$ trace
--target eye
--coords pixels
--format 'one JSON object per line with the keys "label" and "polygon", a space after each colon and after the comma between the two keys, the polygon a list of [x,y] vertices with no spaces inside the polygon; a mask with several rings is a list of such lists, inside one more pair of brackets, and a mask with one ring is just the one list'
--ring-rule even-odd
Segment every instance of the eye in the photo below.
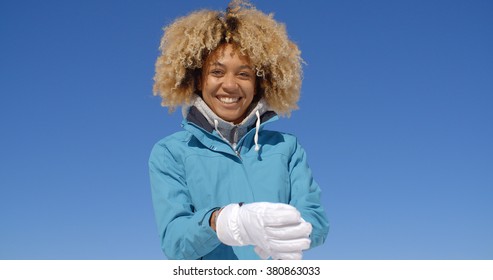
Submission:
{"label": "eye", "polygon": [[218,77],[216,76],[221,76],[223,75],[223,71],[219,69],[211,69],[209,73],[212,75]]}
{"label": "eye", "polygon": [[247,79],[251,77],[251,74],[248,72],[242,72],[238,73],[239,76],[244,79]]}

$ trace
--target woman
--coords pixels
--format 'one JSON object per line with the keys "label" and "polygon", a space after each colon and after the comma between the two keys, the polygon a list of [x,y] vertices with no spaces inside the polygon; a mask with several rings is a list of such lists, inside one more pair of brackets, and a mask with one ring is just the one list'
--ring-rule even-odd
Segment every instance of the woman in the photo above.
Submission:
{"label": "woman", "polygon": [[328,231],[328,223],[320,201],[320,189],[313,179],[303,150],[294,136],[264,129],[265,124],[278,119],[278,114],[287,115],[296,108],[301,84],[301,63],[300,52],[295,44],[288,39],[284,26],[247,3],[232,0],[226,12],[202,10],[178,19],[166,28],[160,47],[162,53],[156,64],[154,92],[162,97],[162,105],[174,110],[178,106],[184,106],[183,131],[171,135],[158,142],[152,150],[149,162],[154,209],[164,253],[171,259],[301,259],[304,250],[323,244]]}

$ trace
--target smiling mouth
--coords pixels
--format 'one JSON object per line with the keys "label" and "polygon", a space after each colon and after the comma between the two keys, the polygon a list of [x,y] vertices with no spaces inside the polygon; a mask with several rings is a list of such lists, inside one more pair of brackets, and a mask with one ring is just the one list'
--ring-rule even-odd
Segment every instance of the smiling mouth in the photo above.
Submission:
{"label": "smiling mouth", "polygon": [[221,103],[228,104],[233,104],[238,102],[241,98],[239,97],[219,97],[217,98]]}

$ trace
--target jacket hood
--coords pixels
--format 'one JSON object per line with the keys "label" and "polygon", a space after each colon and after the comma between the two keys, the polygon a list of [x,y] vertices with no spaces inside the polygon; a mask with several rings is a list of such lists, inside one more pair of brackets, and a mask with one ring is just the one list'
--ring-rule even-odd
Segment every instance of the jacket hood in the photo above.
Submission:
{"label": "jacket hood", "polygon": [[[198,95],[193,101],[191,106],[187,108],[183,111],[185,119],[210,133],[216,130],[220,137],[232,146],[235,151],[239,140],[252,129],[256,127],[256,138],[258,138],[258,131],[260,128],[260,124],[278,115],[274,111],[270,111],[268,106],[264,99],[260,99],[257,103],[250,106],[248,113],[244,120],[240,124],[236,124],[224,120],[215,114],[201,98]],[[258,148],[258,143],[256,143],[256,147]]]}

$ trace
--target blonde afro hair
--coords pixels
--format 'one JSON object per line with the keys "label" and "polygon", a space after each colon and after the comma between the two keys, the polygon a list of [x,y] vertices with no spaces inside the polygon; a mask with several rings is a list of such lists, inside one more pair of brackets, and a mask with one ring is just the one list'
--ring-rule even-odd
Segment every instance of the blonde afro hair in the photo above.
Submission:
{"label": "blonde afro hair", "polygon": [[243,55],[248,56],[256,71],[259,92],[266,101],[271,109],[282,115],[289,115],[292,110],[297,109],[301,84],[302,74],[300,52],[296,44],[289,40],[284,25],[274,20],[272,14],[267,15],[253,7],[250,3],[240,0],[232,0],[228,6],[226,12],[206,10],[197,11],[176,20],[171,24],[164,28],[164,35],[161,40],[160,48],[161,54],[157,60],[153,91],[162,98],[162,105],[173,111],[179,106],[190,104],[195,94],[199,94],[197,87],[203,65],[208,55],[221,45],[225,43],[231,43]]}

